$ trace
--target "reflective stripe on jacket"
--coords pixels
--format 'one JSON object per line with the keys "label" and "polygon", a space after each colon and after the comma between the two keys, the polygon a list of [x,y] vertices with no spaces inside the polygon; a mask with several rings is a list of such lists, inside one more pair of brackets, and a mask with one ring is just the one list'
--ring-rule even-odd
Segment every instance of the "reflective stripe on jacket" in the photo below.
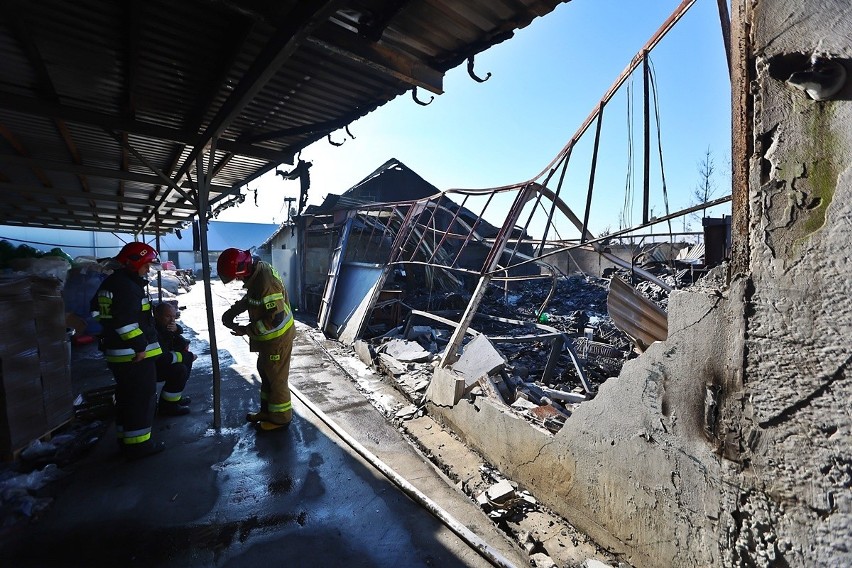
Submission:
{"label": "reflective stripe on jacket", "polygon": [[246,295],[250,324],[246,330],[251,339],[262,342],[268,341],[281,336],[293,325],[294,319],[285,288],[278,272],[270,265],[260,260],[253,274],[247,279],[246,284],[248,291]]}
{"label": "reflective stripe on jacket", "polygon": [[257,351],[261,345],[281,336],[295,324],[287,292],[279,275],[273,267],[264,261],[258,261],[252,273],[245,281],[246,295],[223,314],[223,322],[230,327],[237,314],[247,310],[250,322],[246,329],[252,351]]}
{"label": "reflective stripe on jacket", "polygon": [[[103,351],[107,362],[118,363],[122,363],[131,362],[137,353],[131,348],[117,349],[110,349],[108,348]],[[158,356],[163,353],[158,343],[155,342],[146,346],[145,353],[145,358],[149,358]]]}
{"label": "reflective stripe on jacket", "polygon": [[150,299],[145,288],[147,282],[137,274],[124,269],[119,269],[105,279],[91,301],[91,309],[97,320],[102,326],[103,347],[106,359],[109,363],[125,363],[133,361],[136,353],[145,352],[145,358],[157,357],[162,351],[158,342],[153,318]]}

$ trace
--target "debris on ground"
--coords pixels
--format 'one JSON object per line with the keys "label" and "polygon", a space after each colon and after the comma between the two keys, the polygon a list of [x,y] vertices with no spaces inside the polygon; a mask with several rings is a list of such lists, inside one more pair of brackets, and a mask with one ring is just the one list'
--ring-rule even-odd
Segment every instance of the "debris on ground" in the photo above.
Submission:
{"label": "debris on ground", "polygon": [[[541,504],[536,497],[487,463],[452,432],[440,426],[429,417],[421,400],[439,354],[434,352],[430,362],[406,364],[406,371],[403,375],[378,374],[373,359],[376,348],[370,341],[357,341],[351,347],[327,338],[317,329],[308,332],[314,341],[322,345],[332,359],[344,369],[371,403],[400,429],[410,442],[454,483],[457,489],[476,503],[508,537],[529,554],[530,565],[549,566],[582,566],[586,560],[597,558],[611,559],[610,555],[598,548],[591,540],[564,519]],[[422,327],[410,340],[428,342],[441,334],[429,326]],[[380,391],[389,384],[409,402],[393,402]],[[411,381],[405,378],[415,375],[423,378],[424,384],[416,391],[411,390]],[[471,395],[478,388],[481,397],[483,377],[471,391]],[[403,338],[401,328],[388,336]],[[606,564],[601,562],[595,566],[617,566],[617,562]]]}
{"label": "debris on ground", "polygon": [[19,453],[15,461],[4,464],[0,472],[0,533],[9,531],[20,524],[34,521],[53,504],[55,493],[61,484],[61,480],[73,472],[74,463],[78,460],[96,444],[106,431],[108,423],[100,420],[88,421],[75,420],[57,431],[47,440],[36,439]]}
{"label": "debris on ground", "polygon": [[[529,279],[515,288],[493,286],[486,291],[461,346],[459,358],[452,365],[452,370],[465,379],[464,396],[485,396],[498,400],[533,423],[553,433],[559,431],[579,404],[594,397],[601,384],[618,375],[626,361],[639,355],[648,345],[622,331],[610,316],[607,307],[611,281],[616,277],[628,283],[652,308],[665,316],[670,290],[690,286],[697,275],[687,260],[666,263],[650,255],[642,267],[654,280],[640,280],[621,268],[609,269],[602,278],[579,274],[552,279]],[[356,342],[354,348],[363,362],[391,379],[413,404],[421,403],[437,366],[444,356],[454,329],[440,320],[458,320],[472,296],[465,291],[439,292],[418,289],[405,293],[400,301],[410,315],[402,324],[381,334],[367,334]]]}

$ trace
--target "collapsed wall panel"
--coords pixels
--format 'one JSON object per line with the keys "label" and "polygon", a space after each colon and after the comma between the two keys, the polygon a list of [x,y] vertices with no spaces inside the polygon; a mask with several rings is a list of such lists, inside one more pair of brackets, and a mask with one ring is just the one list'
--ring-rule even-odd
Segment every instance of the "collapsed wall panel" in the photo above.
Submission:
{"label": "collapsed wall panel", "polygon": [[[547,434],[486,398],[465,398],[454,406],[432,404],[429,411],[447,423],[488,460],[597,541],[637,566],[700,566],[721,564],[722,547],[716,536],[736,522],[719,502],[734,496],[725,496],[724,466],[717,453],[725,446],[726,433],[718,422],[718,392],[735,392],[741,369],[737,359],[742,345],[725,341],[724,331],[741,322],[742,310],[737,298],[745,286],[741,283],[730,292],[731,300],[719,300],[716,290],[677,292],[671,299],[671,327],[668,341],[654,343],[643,356],[626,363],[619,378],[604,382],[595,398],[579,405],[556,435]],[[696,336],[712,340],[696,342]]]}

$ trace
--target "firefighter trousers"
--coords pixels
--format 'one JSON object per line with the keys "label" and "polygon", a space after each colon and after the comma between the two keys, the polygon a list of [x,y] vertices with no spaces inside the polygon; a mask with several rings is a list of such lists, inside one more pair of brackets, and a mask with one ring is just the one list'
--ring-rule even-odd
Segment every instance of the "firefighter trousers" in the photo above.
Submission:
{"label": "firefighter trousers", "polygon": [[187,356],[182,362],[172,362],[172,358],[170,353],[165,353],[157,358],[156,366],[157,382],[164,382],[161,393],[161,398],[170,402],[176,402],[180,400],[191,372],[193,361],[191,356]]}
{"label": "firefighter trousers", "polygon": [[258,351],[257,369],[261,379],[261,409],[268,412],[269,421],[278,424],[288,424],[292,419],[292,411],[291,396],[288,383],[290,361],[295,333],[295,326],[291,326],[282,336],[262,345]]}
{"label": "firefighter trousers", "polygon": [[156,371],[154,358],[147,358],[139,362],[115,363],[107,363],[116,380],[115,406],[117,434],[120,442],[126,447],[151,443],[151,434],[154,415],[156,408]]}

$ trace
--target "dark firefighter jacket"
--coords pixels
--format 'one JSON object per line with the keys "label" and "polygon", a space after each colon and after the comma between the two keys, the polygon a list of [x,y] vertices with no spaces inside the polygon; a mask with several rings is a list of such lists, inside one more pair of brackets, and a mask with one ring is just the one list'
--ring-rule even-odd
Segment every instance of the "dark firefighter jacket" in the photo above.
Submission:
{"label": "dark firefighter jacket", "polygon": [[124,269],[119,269],[105,279],[91,302],[91,311],[103,328],[101,339],[106,361],[110,363],[130,363],[137,352],[146,352],[146,358],[157,357],[162,351],[159,345],[149,297],[145,289],[146,281],[138,275]]}
{"label": "dark firefighter jacket", "polygon": [[164,357],[169,357],[172,363],[178,363],[183,362],[184,355],[189,349],[189,341],[182,335],[183,331],[182,327],[176,324],[176,331],[169,331],[168,329],[157,324],[155,319],[155,325],[158,336],[159,343]]}

